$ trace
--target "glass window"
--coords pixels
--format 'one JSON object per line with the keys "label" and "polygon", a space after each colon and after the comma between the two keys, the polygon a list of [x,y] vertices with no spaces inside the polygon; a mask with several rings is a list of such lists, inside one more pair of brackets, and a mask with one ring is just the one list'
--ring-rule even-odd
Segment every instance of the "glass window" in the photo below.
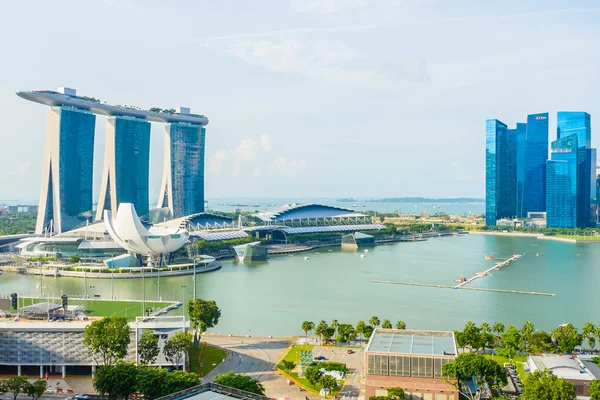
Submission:
{"label": "glass window", "polygon": [[426,357],[412,357],[411,362],[412,360],[412,377],[433,377],[433,359]]}
{"label": "glass window", "polygon": [[376,375],[388,375],[388,355],[377,355],[373,354],[368,356],[368,373]]}
{"label": "glass window", "polygon": [[443,365],[448,363],[452,361],[453,360],[447,359],[443,359],[438,358],[434,359],[434,377],[437,378],[442,378],[442,369]]}

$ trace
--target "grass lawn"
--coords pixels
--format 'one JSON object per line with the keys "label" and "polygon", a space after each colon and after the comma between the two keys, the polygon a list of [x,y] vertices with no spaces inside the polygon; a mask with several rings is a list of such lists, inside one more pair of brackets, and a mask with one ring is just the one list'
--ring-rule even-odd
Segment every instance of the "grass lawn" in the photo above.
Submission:
{"label": "grass lawn", "polygon": [[[214,369],[220,363],[226,358],[226,352],[220,348],[208,345],[204,347],[202,343],[197,349],[192,346],[189,350],[190,364],[190,371],[196,373],[201,376],[204,376]],[[200,357],[200,353],[203,347],[204,348]]]}
{"label": "grass lawn", "polygon": [[578,241],[600,241],[600,236],[590,235],[584,236],[586,235],[563,235],[559,234],[554,236],[562,238],[577,240]]}
{"label": "grass lawn", "polygon": [[[524,369],[524,364],[527,360],[527,356],[523,355],[516,355],[513,359],[513,361],[516,366],[517,371],[520,379],[523,384],[526,376]],[[509,358],[497,355],[487,355],[486,353],[485,357],[492,359],[499,363],[502,367],[505,363],[509,363]]]}
{"label": "grass lawn", "polygon": [[[143,316],[142,301],[121,301],[81,299],[69,299],[69,305],[84,305],[87,316],[120,316],[125,317],[129,320],[135,320],[136,316]],[[19,308],[46,301],[46,299],[32,298],[18,298]],[[161,302],[145,301],[145,308],[161,309],[172,303],[166,302]],[[49,301],[57,304],[61,304],[61,299],[49,299]]]}
{"label": "grass lawn", "polygon": [[[314,346],[312,345],[301,345],[292,347],[282,360],[291,361],[295,363],[296,365],[300,364],[300,350],[312,350]],[[315,391],[320,392],[321,388],[320,383],[317,383],[313,386],[307,379],[298,377],[298,372],[285,371],[304,387]],[[338,381],[339,387],[330,394],[334,395],[334,396],[340,393],[342,387],[345,381]]]}

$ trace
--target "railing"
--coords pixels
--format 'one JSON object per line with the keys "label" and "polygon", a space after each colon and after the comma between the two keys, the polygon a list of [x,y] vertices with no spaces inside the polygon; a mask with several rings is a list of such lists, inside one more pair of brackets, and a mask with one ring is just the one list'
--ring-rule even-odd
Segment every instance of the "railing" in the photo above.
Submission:
{"label": "railing", "polygon": [[263,400],[272,400],[269,397],[229,387],[214,383],[205,383],[200,385],[190,388],[162,397],[156,400],[182,400],[207,391],[211,391],[240,399]]}

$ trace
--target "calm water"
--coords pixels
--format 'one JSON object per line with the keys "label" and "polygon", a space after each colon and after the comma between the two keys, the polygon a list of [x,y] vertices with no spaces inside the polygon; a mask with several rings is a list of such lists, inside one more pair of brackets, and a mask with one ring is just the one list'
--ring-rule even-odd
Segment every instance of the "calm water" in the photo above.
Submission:
{"label": "calm water", "polygon": [[[338,320],[351,323],[376,315],[381,319],[404,320],[408,327],[426,329],[457,329],[469,320],[492,323],[498,320],[519,325],[530,319],[539,329],[550,329],[569,320],[579,327],[588,320],[599,323],[600,291],[596,289],[600,278],[600,245],[564,243],[527,238],[469,235],[461,237],[433,238],[425,242],[391,244],[371,249],[365,258],[360,258],[359,252],[325,251],[270,258],[268,262],[252,265],[224,262],[222,270],[197,276],[197,292],[200,297],[216,300],[222,311],[222,319],[214,332],[284,335],[301,333],[300,324],[303,320]],[[497,260],[527,251],[527,256],[488,277],[475,281],[474,286],[556,293],[557,297],[550,297],[374,284],[370,279],[452,284],[454,280],[491,267],[493,262],[483,258],[493,253]],[[0,293],[18,292],[22,295],[37,295],[39,278],[6,273],[0,277]],[[164,300],[186,300],[192,296],[192,276],[161,279],[161,295]],[[58,296],[62,293],[79,294],[83,293],[83,279],[67,278],[44,278],[45,291]],[[141,280],[114,280],[115,295],[123,299],[139,299],[141,295]],[[110,298],[111,280],[89,280],[90,293]],[[156,280],[146,279],[146,299],[156,299],[158,295]]]}

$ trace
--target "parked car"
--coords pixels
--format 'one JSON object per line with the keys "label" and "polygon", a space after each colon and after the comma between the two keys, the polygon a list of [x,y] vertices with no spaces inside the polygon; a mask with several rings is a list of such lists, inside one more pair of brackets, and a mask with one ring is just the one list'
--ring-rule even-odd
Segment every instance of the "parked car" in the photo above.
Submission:
{"label": "parked car", "polygon": [[322,356],[317,356],[313,359],[321,361],[326,360],[326,357]]}
{"label": "parked car", "polygon": [[354,351],[352,349],[348,349],[347,352],[347,354],[354,354]]}
{"label": "parked car", "polygon": [[76,394],[73,398],[73,399],[78,400],[88,400],[91,398],[88,395],[84,394]]}

